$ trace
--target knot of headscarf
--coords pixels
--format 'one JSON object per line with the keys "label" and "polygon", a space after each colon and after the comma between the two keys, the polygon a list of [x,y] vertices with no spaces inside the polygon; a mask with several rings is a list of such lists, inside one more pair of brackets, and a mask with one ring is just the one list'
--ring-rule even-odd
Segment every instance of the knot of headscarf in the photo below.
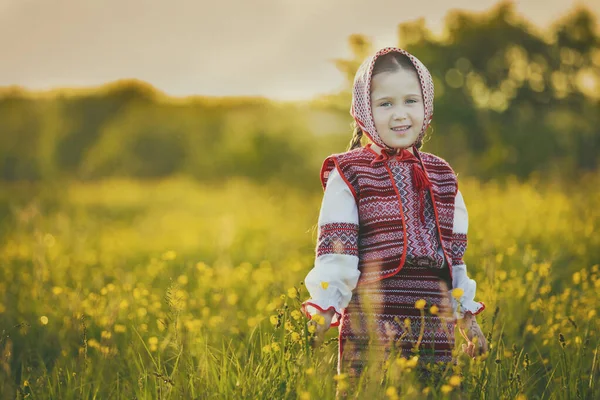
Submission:
{"label": "knot of headscarf", "polygon": [[421,223],[425,223],[425,197],[425,191],[431,187],[431,183],[427,175],[421,166],[418,158],[407,149],[403,149],[398,151],[389,150],[383,147],[380,154],[370,163],[373,165],[380,162],[384,162],[393,159],[402,162],[410,163],[413,181],[414,186],[419,196],[420,214]]}

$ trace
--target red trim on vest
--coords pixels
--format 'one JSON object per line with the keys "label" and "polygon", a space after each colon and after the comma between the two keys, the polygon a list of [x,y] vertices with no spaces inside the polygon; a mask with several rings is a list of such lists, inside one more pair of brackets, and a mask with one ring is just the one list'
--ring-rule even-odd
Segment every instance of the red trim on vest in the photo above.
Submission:
{"label": "red trim on vest", "polygon": [[343,174],[338,162],[337,159],[334,158],[333,160],[336,168],[337,168],[339,174],[347,185],[350,190],[352,193],[355,200],[355,201],[358,200],[358,196],[353,187],[347,179],[345,175]]}
{"label": "red trim on vest", "polygon": [[[327,171],[330,162],[333,162],[335,168],[337,169],[340,176],[344,181],[352,193],[355,200],[356,201],[359,199],[353,187],[342,172],[342,171],[336,158],[332,157],[327,157],[325,160],[321,168],[320,176],[321,178],[321,182],[323,190],[325,190],[328,177],[332,170]],[[327,177],[324,175],[327,174]]]}
{"label": "red trim on vest", "polygon": [[[444,257],[448,266],[451,282],[453,278],[452,272],[453,260],[449,257],[443,244],[442,234],[441,231],[436,201],[432,186],[430,185],[428,188],[432,200],[432,204],[436,221],[436,226],[438,233]],[[424,165],[419,151],[415,147],[415,155],[419,161],[428,180],[429,180],[428,172]],[[454,197],[457,196],[455,192]]]}
{"label": "red trim on vest", "polygon": [[[407,243],[407,233],[405,219],[402,202],[401,196],[398,190],[397,185],[393,184],[394,190],[398,198],[400,212],[402,220],[403,238],[403,248],[402,255],[400,263],[395,271],[386,275],[385,275],[378,279],[374,280],[374,282],[396,275],[400,271],[404,265],[406,257]],[[393,175],[390,168],[386,162],[385,166],[392,183],[394,182]]]}
{"label": "red trim on vest", "polygon": [[365,148],[376,156],[380,155],[372,149],[371,143],[370,143],[368,144],[363,148]]}

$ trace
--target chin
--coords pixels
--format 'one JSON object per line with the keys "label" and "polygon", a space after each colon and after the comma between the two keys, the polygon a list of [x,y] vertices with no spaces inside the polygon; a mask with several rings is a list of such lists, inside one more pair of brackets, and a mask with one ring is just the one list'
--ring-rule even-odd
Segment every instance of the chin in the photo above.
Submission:
{"label": "chin", "polygon": [[404,149],[412,147],[415,144],[416,140],[417,139],[410,141],[404,141],[392,142],[389,144],[387,145],[395,149]]}
{"label": "chin", "polygon": [[388,141],[383,138],[380,139],[388,146],[395,149],[400,149],[409,148],[413,146],[416,142],[419,136],[414,134],[407,137],[402,137],[400,138],[391,136]]}

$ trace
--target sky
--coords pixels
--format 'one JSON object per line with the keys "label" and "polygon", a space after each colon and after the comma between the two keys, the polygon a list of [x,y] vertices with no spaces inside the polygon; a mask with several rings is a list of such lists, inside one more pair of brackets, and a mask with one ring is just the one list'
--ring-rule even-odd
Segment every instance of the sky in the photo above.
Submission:
{"label": "sky", "polygon": [[[282,100],[308,99],[320,94],[335,92],[344,86],[344,78],[334,65],[332,59],[350,57],[349,35],[359,33],[368,36],[377,48],[397,45],[397,25],[424,17],[428,28],[438,33],[442,31],[444,17],[451,8],[477,12],[487,11],[498,2],[491,0],[217,0],[0,0],[0,86],[18,85],[34,90],[45,90],[63,87],[90,87],[121,79],[135,78],[148,82],[165,93],[175,96],[201,95],[216,96],[262,96]],[[600,0],[513,0],[516,10],[542,30],[577,6],[582,4],[600,16]]]}

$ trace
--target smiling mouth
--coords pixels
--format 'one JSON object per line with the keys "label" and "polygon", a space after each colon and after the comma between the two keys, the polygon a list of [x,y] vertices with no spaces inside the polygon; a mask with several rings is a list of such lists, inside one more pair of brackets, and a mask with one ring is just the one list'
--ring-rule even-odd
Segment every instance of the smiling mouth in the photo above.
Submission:
{"label": "smiling mouth", "polygon": [[395,127],[391,128],[391,129],[396,132],[404,132],[409,131],[407,130],[411,128],[411,125],[407,125],[403,126]]}

